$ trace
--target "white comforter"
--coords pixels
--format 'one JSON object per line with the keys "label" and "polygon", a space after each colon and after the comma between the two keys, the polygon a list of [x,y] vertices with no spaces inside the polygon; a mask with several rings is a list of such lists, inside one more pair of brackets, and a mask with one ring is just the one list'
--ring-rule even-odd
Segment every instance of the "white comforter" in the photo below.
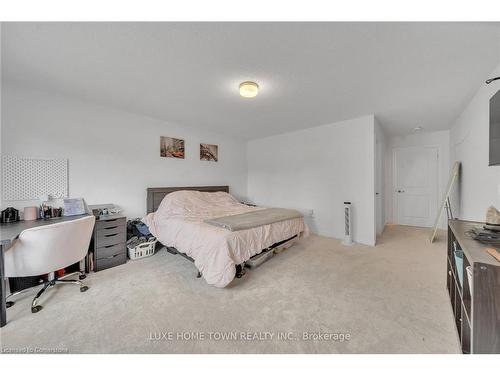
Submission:
{"label": "white comforter", "polygon": [[232,232],[203,222],[205,219],[238,214],[261,209],[256,207],[250,207],[240,203],[229,194],[222,192],[211,193],[194,191],[179,191],[166,195],[156,212],[148,214],[143,220],[149,228],[152,234],[164,245],[175,248],[193,258],[196,266],[208,283],[217,287],[225,287],[235,278],[235,265],[243,263],[266,248],[273,244],[299,234],[307,236],[309,231],[302,217],[250,229]]}

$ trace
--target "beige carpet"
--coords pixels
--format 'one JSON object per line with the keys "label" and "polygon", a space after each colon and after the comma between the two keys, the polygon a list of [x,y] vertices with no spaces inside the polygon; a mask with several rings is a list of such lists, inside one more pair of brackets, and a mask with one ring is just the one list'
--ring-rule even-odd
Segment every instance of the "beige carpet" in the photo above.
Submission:
{"label": "beige carpet", "polygon": [[[445,285],[445,241],[442,234],[440,241],[431,245],[427,239],[429,229],[387,226],[377,247],[360,246],[344,247],[336,240],[314,236],[285,251],[224,289],[211,288],[201,279],[195,279],[195,267],[184,259],[161,250],[152,257],[90,275],[85,279],[90,288],[87,293],[80,293],[77,286],[57,286],[41,301],[45,309],[34,315],[29,308],[34,290],[17,299],[16,305],[8,310],[8,325],[1,330],[1,345],[4,352],[58,350],[71,353],[457,353],[459,349]],[[304,333],[322,333],[304,339]]]}

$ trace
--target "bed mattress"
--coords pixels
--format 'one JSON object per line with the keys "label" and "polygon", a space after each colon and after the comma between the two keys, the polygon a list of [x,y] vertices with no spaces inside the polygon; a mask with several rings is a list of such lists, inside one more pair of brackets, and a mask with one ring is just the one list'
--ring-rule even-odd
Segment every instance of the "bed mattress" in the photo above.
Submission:
{"label": "bed mattress", "polygon": [[192,191],[180,191],[166,195],[157,211],[146,216],[143,220],[148,226],[151,232],[165,246],[174,247],[180,252],[184,253],[194,259],[194,264],[208,283],[217,287],[225,287],[235,278],[235,266],[243,263],[263,250],[278,242],[296,235],[307,236],[309,231],[302,217],[277,222],[253,228],[236,231],[231,231],[205,223],[204,220],[230,215],[234,215],[263,209],[258,207],[251,207],[240,203],[229,194],[221,192],[211,193]]}

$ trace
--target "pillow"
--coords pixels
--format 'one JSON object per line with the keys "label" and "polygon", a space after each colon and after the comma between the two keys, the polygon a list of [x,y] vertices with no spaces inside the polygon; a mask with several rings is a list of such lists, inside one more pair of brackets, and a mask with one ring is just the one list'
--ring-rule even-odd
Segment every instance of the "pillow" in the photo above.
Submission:
{"label": "pillow", "polygon": [[225,192],[206,192],[183,190],[167,194],[162,201],[157,211],[160,216],[197,216],[210,214],[215,209],[228,208],[241,205],[233,196]]}

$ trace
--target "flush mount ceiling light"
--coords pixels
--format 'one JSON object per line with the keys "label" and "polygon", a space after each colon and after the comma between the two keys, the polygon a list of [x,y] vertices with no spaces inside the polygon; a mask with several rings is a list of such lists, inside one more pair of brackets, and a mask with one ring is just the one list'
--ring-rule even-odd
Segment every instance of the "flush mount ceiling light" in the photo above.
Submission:
{"label": "flush mount ceiling light", "polygon": [[246,82],[242,82],[239,86],[239,91],[241,96],[245,98],[253,98],[257,96],[259,88],[258,84],[254,82],[250,81],[244,81]]}

